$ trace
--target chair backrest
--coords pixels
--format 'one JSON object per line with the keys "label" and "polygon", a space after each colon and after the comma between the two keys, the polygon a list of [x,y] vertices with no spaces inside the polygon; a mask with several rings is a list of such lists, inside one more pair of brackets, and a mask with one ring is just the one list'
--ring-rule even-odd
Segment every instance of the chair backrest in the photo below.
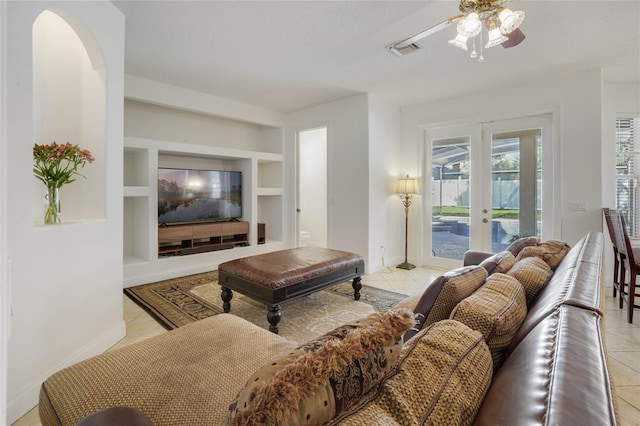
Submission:
{"label": "chair backrest", "polygon": [[605,209],[605,218],[607,218],[607,225],[611,224],[609,231],[612,236],[612,240],[616,246],[618,252],[625,256],[631,265],[635,265],[635,261],[624,218],[620,210],[612,209]]}
{"label": "chair backrest", "polygon": [[611,209],[607,208],[603,208],[603,211],[611,241],[613,246],[614,252],[616,253],[618,252],[617,243],[617,238],[613,228],[611,213]]}

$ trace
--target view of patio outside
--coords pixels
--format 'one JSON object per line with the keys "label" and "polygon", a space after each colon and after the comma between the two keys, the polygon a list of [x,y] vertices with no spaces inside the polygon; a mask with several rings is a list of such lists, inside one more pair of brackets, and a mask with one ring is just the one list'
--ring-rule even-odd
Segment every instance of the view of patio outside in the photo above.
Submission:
{"label": "view of patio outside", "polygon": [[[470,231],[469,226],[470,207],[469,200],[469,166],[468,143],[448,144],[444,143],[433,148],[431,190],[432,220],[432,254],[437,257],[452,259],[462,259],[465,252],[470,249],[469,242]],[[535,223],[530,226],[531,231],[521,233],[520,194],[521,187],[520,174],[520,151],[518,139],[493,140],[491,190],[491,252],[503,251],[514,240],[524,236],[541,234],[541,176],[539,164],[536,168],[535,201]]]}
{"label": "view of patio outside", "polygon": [[[457,205],[439,205],[434,200],[432,215],[432,241],[434,254],[438,257],[454,259],[462,259],[465,251],[469,250],[469,207]],[[492,252],[499,252],[505,250],[508,245],[517,238],[530,235],[528,232],[520,236],[519,203],[502,207],[495,207],[503,205],[494,203],[492,213]],[[503,182],[493,182],[494,195],[498,186],[504,191],[511,187],[509,194],[514,197],[519,197],[519,181],[507,181]],[[468,185],[468,179],[460,182],[455,181],[456,184]],[[433,197],[438,199],[438,190],[432,190]],[[433,180],[432,187],[439,187],[440,183]],[[445,181],[443,186],[454,183]]]}

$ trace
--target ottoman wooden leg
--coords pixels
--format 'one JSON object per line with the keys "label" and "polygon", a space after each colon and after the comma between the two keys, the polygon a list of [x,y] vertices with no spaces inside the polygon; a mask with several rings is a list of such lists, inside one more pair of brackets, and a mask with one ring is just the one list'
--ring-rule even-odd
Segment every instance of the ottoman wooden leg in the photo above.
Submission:
{"label": "ottoman wooden leg", "polygon": [[231,289],[224,287],[222,287],[221,298],[223,302],[223,309],[225,313],[229,313],[231,308],[231,306],[230,302],[233,296],[233,293]]}
{"label": "ottoman wooden leg", "polygon": [[352,286],[354,290],[354,299],[359,301],[360,297],[360,291],[362,287],[361,278],[362,277],[357,277],[353,279]]}
{"label": "ottoman wooden leg", "polygon": [[277,305],[270,305],[268,308],[267,318],[270,325],[268,330],[274,333],[278,334],[279,331],[278,324],[280,322],[282,314],[281,313],[281,306],[276,304]]}

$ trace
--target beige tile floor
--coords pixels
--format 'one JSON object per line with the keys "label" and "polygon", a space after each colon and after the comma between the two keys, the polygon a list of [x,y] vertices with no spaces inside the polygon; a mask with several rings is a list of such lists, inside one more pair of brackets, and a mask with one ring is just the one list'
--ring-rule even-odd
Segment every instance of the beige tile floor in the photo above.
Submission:
{"label": "beige tile floor", "polygon": [[[625,319],[624,311],[619,309],[611,293],[611,289],[607,287],[605,302],[605,337],[610,364],[612,378],[615,388],[620,418],[622,425],[640,425],[640,309],[636,313],[633,324],[628,324]],[[411,294],[422,289],[442,272],[424,268],[418,268],[408,271],[393,268],[363,277],[363,282],[368,285],[404,294]],[[124,296],[124,315],[127,327],[126,336],[112,348],[121,347],[166,332],[163,328],[144,311]],[[36,407],[16,422],[14,426],[41,426]]]}

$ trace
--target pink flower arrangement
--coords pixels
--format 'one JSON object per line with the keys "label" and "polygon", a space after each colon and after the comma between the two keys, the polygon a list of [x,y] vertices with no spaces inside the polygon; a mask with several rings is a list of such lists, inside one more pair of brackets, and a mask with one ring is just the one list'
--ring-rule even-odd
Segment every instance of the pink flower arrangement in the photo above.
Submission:
{"label": "pink flower arrangement", "polygon": [[92,163],[95,159],[91,154],[89,150],[81,149],[78,145],[64,144],[57,144],[55,141],[51,144],[35,144],[33,148],[34,167],[33,170],[35,176],[49,188],[60,188],[64,185],[75,181],[74,175],[85,177],[81,174],[77,172],[78,168],[84,167],[86,163]]}
{"label": "pink flower arrangement", "polygon": [[55,141],[51,144],[43,145],[34,144],[33,151],[34,165],[33,170],[34,176],[44,183],[47,188],[47,196],[48,206],[45,212],[44,221],[47,224],[51,224],[60,223],[60,206],[58,190],[64,185],[76,181],[75,176],[86,177],[78,172],[78,168],[84,167],[87,163],[91,163],[95,160],[89,150],[81,149],[78,145],[64,144],[57,144]]}

